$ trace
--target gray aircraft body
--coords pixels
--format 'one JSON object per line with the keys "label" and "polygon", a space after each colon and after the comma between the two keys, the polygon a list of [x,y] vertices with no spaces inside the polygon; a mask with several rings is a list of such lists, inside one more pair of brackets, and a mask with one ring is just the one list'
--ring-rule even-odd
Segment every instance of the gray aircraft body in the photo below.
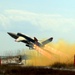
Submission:
{"label": "gray aircraft body", "polygon": [[21,33],[16,33],[18,34],[7,32],[12,38],[14,38],[16,42],[21,42],[25,43],[28,48],[29,46],[29,49],[34,49],[34,44],[40,47],[46,46],[45,45],[53,40],[53,37],[51,37],[48,39],[40,43],[39,41],[38,43],[38,40],[35,36],[33,40],[30,36],[29,38],[28,36]]}

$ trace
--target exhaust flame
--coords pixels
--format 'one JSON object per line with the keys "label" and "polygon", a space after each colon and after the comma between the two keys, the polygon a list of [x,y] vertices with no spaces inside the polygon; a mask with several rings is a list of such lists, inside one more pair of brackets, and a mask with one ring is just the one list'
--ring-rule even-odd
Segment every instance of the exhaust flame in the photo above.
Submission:
{"label": "exhaust flame", "polygon": [[56,54],[60,56],[64,56],[68,57],[69,56],[64,53],[51,47],[52,46],[45,45],[44,49],[49,52]]}
{"label": "exhaust flame", "polygon": [[34,48],[40,53],[50,59],[54,58],[53,57],[52,55],[41,48],[35,45],[34,44]]}

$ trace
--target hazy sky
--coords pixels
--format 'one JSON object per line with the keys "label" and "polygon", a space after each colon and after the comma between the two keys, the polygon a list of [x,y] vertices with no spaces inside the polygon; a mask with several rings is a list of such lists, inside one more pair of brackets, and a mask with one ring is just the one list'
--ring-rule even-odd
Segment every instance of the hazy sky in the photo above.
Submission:
{"label": "hazy sky", "polygon": [[12,52],[11,53],[16,51],[17,50],[22,49],[26,49],[25,45],[21,43],[15,43],[13,38],[11,38],[7,33],[7,32],[11,32],[18,33],[16,32],[26,33],[24,34],[28,35],[33,38],[34,36],[40,39],[46,39],[52,36],[54,37],[54,38],[53,42],[57,42],[58,40],[63,39],[68,42],[73,43],[75,43],[75,0],[0,0],[0,53],[1,53],[0,55],[10,52],[8,53]]}

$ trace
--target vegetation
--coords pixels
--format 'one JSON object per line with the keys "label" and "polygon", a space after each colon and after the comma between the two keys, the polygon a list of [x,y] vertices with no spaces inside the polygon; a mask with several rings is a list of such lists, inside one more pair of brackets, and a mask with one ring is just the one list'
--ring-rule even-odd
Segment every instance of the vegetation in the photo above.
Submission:
{"label": "vegetation", "polygon": [[70,64],[62,63],[57,62],[57,63],[52,64],[51,67],[62,68],[74,68],[74,66],[71,62]]}

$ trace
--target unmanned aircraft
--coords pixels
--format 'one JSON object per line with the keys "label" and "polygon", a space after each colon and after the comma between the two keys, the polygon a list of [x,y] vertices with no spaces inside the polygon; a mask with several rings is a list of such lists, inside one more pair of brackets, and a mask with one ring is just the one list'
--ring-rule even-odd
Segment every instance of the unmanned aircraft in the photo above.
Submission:
{"label": "unmanned aircraft", "polygon": [[33,38],[33,39],[30,37],[24,34],[20,33],[14,34],[16,33],[7,32],[11,37],[15,39],[16,42],[21,42],[25,43],[26,46],[30,48],[28,49],[34,49],[34,45],[36,45],[40,47],[43,47],[47,44],[53,40],[53,37],[51,37],[48,39],[40,43],[36,37]]}

